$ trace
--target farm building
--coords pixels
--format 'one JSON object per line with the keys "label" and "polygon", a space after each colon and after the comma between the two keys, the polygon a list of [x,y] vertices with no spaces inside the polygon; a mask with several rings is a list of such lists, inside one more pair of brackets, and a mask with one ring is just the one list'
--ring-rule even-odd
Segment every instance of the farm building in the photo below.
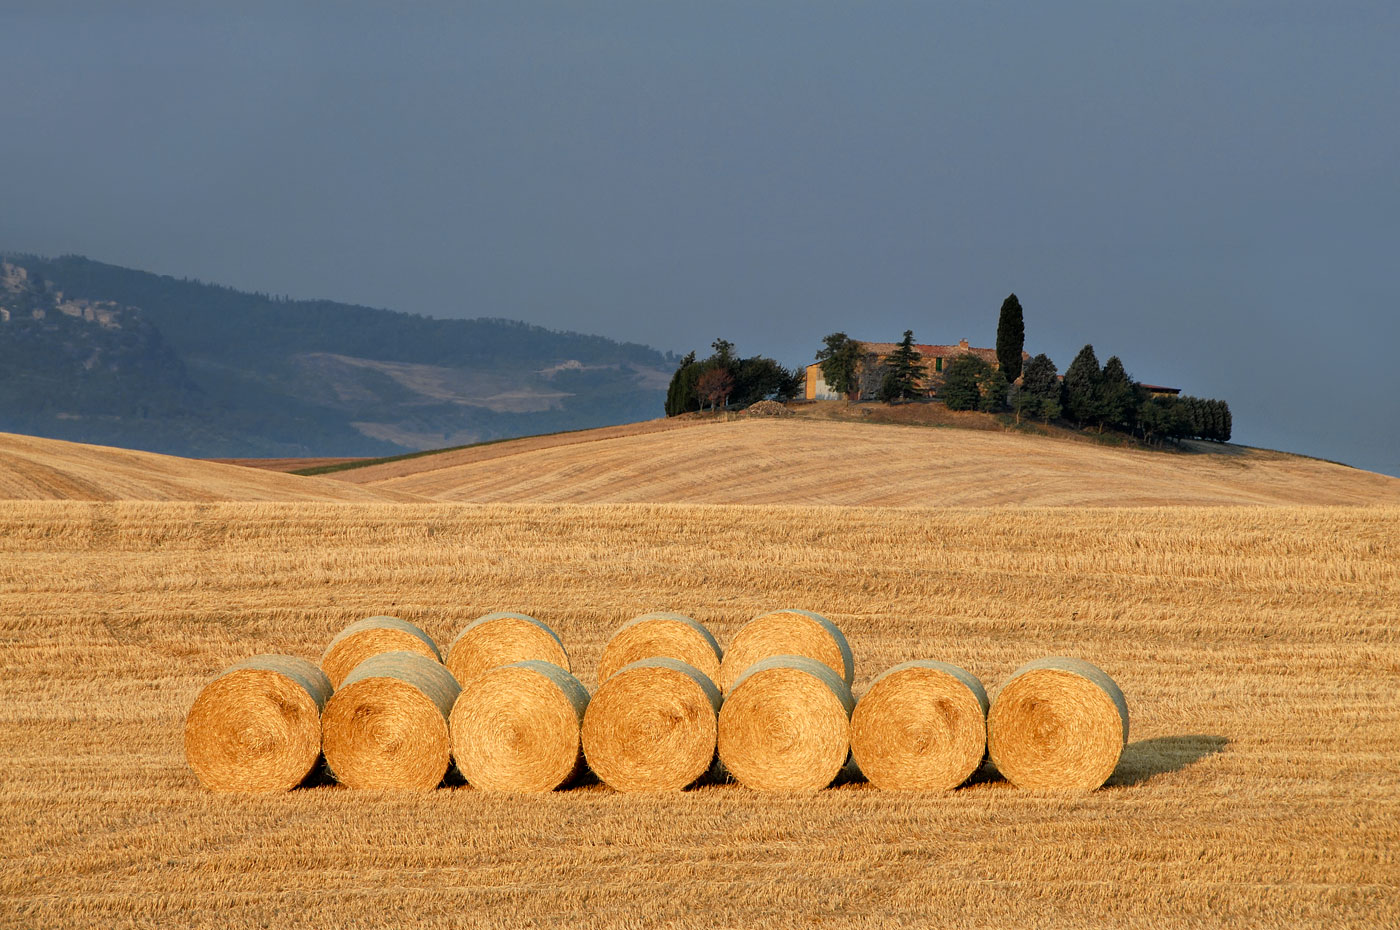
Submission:
{"label": "farm building", "polygon": [[[936,396],[945,369],[957,356],[970,354],[980,357],[996,368],[1000,366],[994,348],[972,347],[965,338],[955,345],[916,345],[925,373],[920,385],[929,396]],[[885,359],[899,347],[895,342],[862,342],[864,354],[860,368],[860,397],[873,396],[878,389],[884,370]],[[839,395],[826,384],[818,362],[806,367],[805,397],[810,400],[827,399],[839,399]],[[1023,351],[1023,362],[1031,357]]]}

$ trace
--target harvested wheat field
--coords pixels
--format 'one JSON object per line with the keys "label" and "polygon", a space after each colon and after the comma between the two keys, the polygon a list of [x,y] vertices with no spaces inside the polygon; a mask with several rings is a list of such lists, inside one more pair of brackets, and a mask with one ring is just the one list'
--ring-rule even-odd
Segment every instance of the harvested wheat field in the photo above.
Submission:
{"label": "harvested wheat field", "polygon": [[[3,926],[588,927],[1263,927],[1329,925],[1395,927],[1400,908],[1400,507],[1297,507],[910,509],[769,506],[62,503],[7,502],[0,504],[0,918]],[[462,787],[402,795],[319,784],[272,796],[219,795],[202,789],[181,754],[183,718],[202,687],[234,662],[262,652],[317,658],[335,633],[359,618],[389,613],[422,626],[441,646],[472,618],[494,610],[520,610],[557,630],[590,690],[603,647],[618,626],[645,611],[678,610],[705,624],[723,645],[754,615],[784,606],[818,610],[842,627],[855,654],[855,695],[901,660],[932,657],[965,667],[994,695],[1014,669],[1041,655],[1077,655],[1106,670],[1123,689],[1133,716],[1129,742],[1107,787],[1087,794],[1036,794],[985,771],[952,793],[888,793],[858,781],[810,795],[775,795],[722,784],[653,797],[618,793],[592,782],[539,797],[497,796]]]}
{"label": "harvested wheat field", "polygon": [[1219,451],[1181,453],[1109,448],[1094,443],[1002,432],[792,418],[703,422],[659,433],[600,437],[586,443],[578,433],[568,445],[537,446],[526,440],[348,470],[327,477],[436,500],[467,502],[547,501],[577,503],[686,502],[690,503],[894,506],[1116,506],[1400,503],[1400,479],[1283,453],[1202,443],[1192,447]]}
{"label": "harvested wheat field", "polygon": [[412,495],[350,486],[345,483],[279,474],[271,471],[118,448],[76,443],[0,432],[0,500],[285,501],[338,501],[413,500]]}

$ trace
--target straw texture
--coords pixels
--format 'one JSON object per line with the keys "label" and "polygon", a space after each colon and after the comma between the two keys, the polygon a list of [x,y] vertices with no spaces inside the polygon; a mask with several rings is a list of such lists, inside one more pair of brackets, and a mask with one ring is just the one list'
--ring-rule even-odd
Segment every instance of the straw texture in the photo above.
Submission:
{"label": "straw texture", "polygon": [[715,760],[721,694],[712,681],[695,667],[671,658],[657,657],[631,663],[607,678],[590,700],[583,720],[582,743],[588,765],[603,782],[620,791],[677,791],[694,782],[710,768]]}
{"label": "straw texture", "polygon": [[784,655],[760,660],[741,675],[725,698],[719,714],[718,754],[726,770],[743,785],[760,790],[815,791],[830,785],[849,757],[849,720],[854,704],[849,688],[841,678],[825,664],[803,656]]}
{"label": "straw texture", "polygon": [[949,790],[965,782],[981,764],[986,750],[987,695],[979,679],[958,666],[929,660],[919,660],[898,664],[877,677],[857,703],[851,717],[851,751],[856,764],[868,780],[878,788],[900,790]]}
{"label": "straw texture", "polygon": [[581,767],[581,725],[590,700],[587,690],[571,673],[551,663],[530,660],[490,669],[467,683],[451,712],[452,751],[460,771],[472,786],[487,791],[526,793],[551,791],[569,780]]}
{"label": "straw texture", "polygon": [[736,633],[724,655],[717,683],[726,694],[751,665],[763,659],[778,655],[795,655],[807,657],[827,665],[840,676],[849,689],[854,680],[854,665],[852,653],[845,637],[836,625],[822,615],[807,610],[783,610],[762,615],[749,622]]}
{"label": "straw texture", "polygon": [[323,748],[328,768],[340,783],[356,788],[431,789],[440,785],[451,763],[448,717],[460,689],[449,671],[438,662],[414,652],[390,652],[372,656],[353,669],[327,703],[322,719]]}
{"label": "straw texture", "polygon": [[321,666],[336,688],[341,687],[346,676],[363,661],[377,654],[396,651],[404,651],[419,654],[441,663],[441,654],[431,637],[416,625],[394,617],[376,616],[352,623],[333,638],[321,660]]}
{"label": "straw texture", "polygon": [[310,661],[286,655],[262,655],[237,663],[224,671],[200,692],[187,715],[184,733],[184,751],[188,763],[202,785],[212,790],[258,792],[286,790],[296,786],[311,772],[321,752],[320,712],[333,691],[327,676]]}
{"label": "straw texture", "polygon": [[494,612],[482,616],[468,624],[458,635],[450,646],[446,664],[463,686],[481,674],[494,668],[519,662],[535,660],[551,663],[567,671],[571,670],[570,659],[560,637],[547,625],[525,614],[509,612]]}
{"label": "straw texture", "polygon": [[1129,716],[1125,698],[1116,683],[1100,669],[1082,660],[1056,657],[1032,661],[1015,672],[999,692],[988,714],[988,748],[993,763],[1008,780],[1023,788],[1044,789],[1092,790],[1101,786],[1113,772],[1128,738]]}
{"label": "straw texture", "polygon": [[605,682],[621,668],[643,659],[658,657],[672,658],[695,668],[713,682],[719,675],[721,652],[719,645],[708,629],[693,618],[677,613],[656,612],[641,615],[620,626],[606,646],[598,664],[597,679],[599,683]]}

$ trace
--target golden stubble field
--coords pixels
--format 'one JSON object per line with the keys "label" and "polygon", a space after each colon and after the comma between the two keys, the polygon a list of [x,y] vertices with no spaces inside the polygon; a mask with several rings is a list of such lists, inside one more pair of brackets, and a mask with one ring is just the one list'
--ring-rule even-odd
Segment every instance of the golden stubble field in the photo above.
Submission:
{"label": "golden stubble field", "polygon": [[[27,927],[191,926],[400,927],[769,927],[1396,926],[1400,909],[1400,508],[901,509],[655,505],[243,504],[0,502],[0,924]],[[283,651],[315,659],[344,623],[381,611],[416,621],[445,644],[466,621],[490,609],[526,610],[556,627],[587,686],[610,630],[645,609],[683,610],[712,626],[722,644],[753,614],[782,605],[821,610],[845,628],[857,657],[857,695],[889,664],[919,656],[955,661],[983,678],[992,694],[1021,662],[1050,653],[1084,656],[1120,682],[1134,713],[1130,745],[1109,787],[1085,796],[1034,795],[989,776],[951,794],[895,795],[855,782],[811,796],[769,796],[722,784],[671,796],[624,797],[594,783],[540,798],[492,797],[464,787],[417,795],[358,793],[326,784],[272,797],[214,796],[200,789],[181,758],[182,716],[203,684],[227,664],[256,652]]]}

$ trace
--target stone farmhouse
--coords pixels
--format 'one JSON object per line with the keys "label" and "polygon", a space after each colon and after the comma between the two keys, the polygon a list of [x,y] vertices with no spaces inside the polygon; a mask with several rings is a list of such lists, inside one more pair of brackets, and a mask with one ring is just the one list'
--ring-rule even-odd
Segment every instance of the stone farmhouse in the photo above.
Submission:
{"label": "stone farmhouse", "polygon": [[[933,345],[915,344],[925,371],[919,385],[928,397],[935,397],[942,382],[944,369],[958,356],[971,354],[984,359],[995,369],[1000,367],[994,348],[972,347],[965,338],[955,345]],[[895,342],[862,342],[863,356],[860,366],[860,390],[858,399],[876,396],[885,372],[885,361],[899,346]],[[839,399],[839,395],[826,384],[818,362],[806,367],[805,397],[809,400]],[[1030,355],[1022,351],[1023,362],[1030,360]]]}

